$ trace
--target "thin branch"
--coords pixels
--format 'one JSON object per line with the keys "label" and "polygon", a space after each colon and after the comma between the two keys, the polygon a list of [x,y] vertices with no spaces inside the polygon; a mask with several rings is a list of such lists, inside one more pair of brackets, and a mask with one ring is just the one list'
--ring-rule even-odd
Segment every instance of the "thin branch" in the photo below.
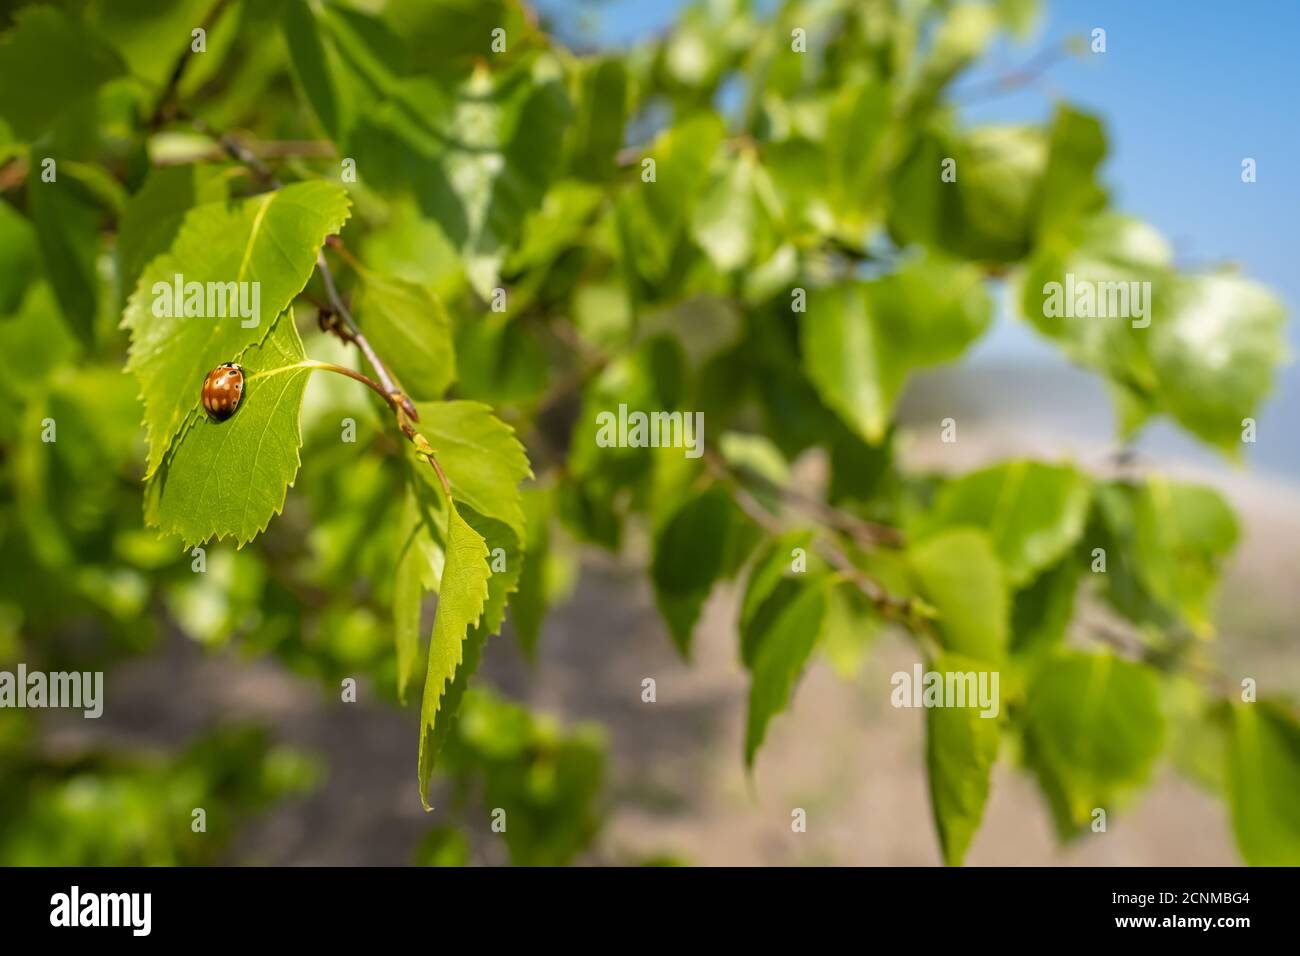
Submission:
{"label": "thin branch", "polygon": [[1068,38],[1041,51],[1019,68],[1008,71],[989,82],[958,93],[956,100],[963,104],[980,101],[1028,87],[1044,77],[1053,67],[1075,55],[1076,38]]}
{"label": "thin branch", "polygon": [[[857,587],[886,618],[902,625],[911,632],[924,652],[932,657],[938,654],[940,646],[928,619],[914,600],[894,595],[878,581],[856,566],[833,541],[822,535],[817,540],[821,552],[842,578]],[[714,475],[730,485],[737,504],[748,517],[770,534],[779,536],[786,530],[780,521],[773,515],[713,456],[708,456],[705,463]]]}
{"label": "thin branch", "polygon": [[393,395],[384,390],[380,384],[365,374],[349,368],[335,364],[309,360],[303,363],[303,367],[329,371],[346,376],[365,385],[378,395],[396,412],[399,407]]}
{"label": "thin branch", "polygon": [[822,552],[843,577],[855,585],[881,611],[883,616],[904,626],[914,637],[924,653],[931,659],[937,658],[943,649],[928,618],[914,599],[900,597],[892,594],[877,581],[858,568],[835,544],[822,540]]}
{"label": "thin branch", "polygon": [[[181,81],[188,66],[192,59],[191,50],[187,48],[178,59],[158,100],[149,122],[149,129],[157,128],[166,120],[168,115],[175,107],[176,95]],[[229,0],[217,0],[200,25],[200,29],[206,33],[220,17]]]}
{"label": "thin branch", "polygon": [[385,365],[357,326],[338,291],[332,272],[322,250],[318,255],[317,264],[333,313],[341,321],[346,332],[346,340],[356,344],[372,367],[383,388],[399,402],[411,419],[418,421],[418,414],[412,402],[402,391]]}
{"label": "thin branch", "polygon": [[1231,696],[1237,689],[1230,678],[1202,660],[1152,646],[1133,628],[1094,616],[1090,618],[1080,617],[1076,622],[1086,635],[1117,650],[1121,651],[1147,665],[1166,672],[1170,672],[1178,669],[1184,670],[1222,696]]}
{"label": "thin branch", "polygon": [[906,543],[901,529],[868,520],[828,504],[802,492],[776,482],[748,468],[733,466],[715,451],[706,450],[705,454],[716,468],[759,487],[763,490],[780,498],[785,502],[808,512],[816,519],[849,536],[857,545],[865,550],[881,547],[900,548]]}
{"label": "thin branch", "polygon": [[22,157],[15,157],[0,167],[0,192],[5,192],[13,188],[20,186],[26,181],[28,170],[28,162]]}
{"label": "thin branch", "polygon": [[[277,159],[293,157],[322,158],[336,155],[336,150],[330,142],[312,140],[261,141],[248,146],[248,152],[260,158]],[[175,166],[211,162],[229,154],[228,150],[218,145],[189,154],[163,157],[154,161],[156,166]]]}

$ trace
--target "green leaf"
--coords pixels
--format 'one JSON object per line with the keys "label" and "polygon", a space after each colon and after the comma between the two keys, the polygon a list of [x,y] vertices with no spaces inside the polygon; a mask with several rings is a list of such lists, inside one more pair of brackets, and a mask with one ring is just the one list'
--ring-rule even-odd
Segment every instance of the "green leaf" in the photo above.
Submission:
{"label": "green leaf", "polygon": [[198,165],[151,167],[142,188],[130,198],[123,212],[119,226],[117,248],[123,290],[134,290],[140,276],[148,262],[171,247],[188,212],[196,206],[226,199],[228,175],[226,171]]}
{"label": "green leaf", "polygon": [[97,311],[99,280],[97,265],[99,250],[99,230],[103,215],[97,203],[78,179],[68,175],[65,167],[54,182],[43,182],[41,166],[33,162],[28,179],[28,200],[44,267],[59,300],[63,315],[72,330],[84,342],[92,342]]}
{"label": "green leaf", "polygon": [[[148,81],[152,96],[163,89],[181,57],[191,54],[192,30],[200,25],[207,26],[207,50],[193,60],[206,60],[215,56],[213,24],[205,22],[214,5],[210,0],[177,0],[164,4],[148,0],[113,0],[108,3],[84,4],[87,25],[94,34],[110,44],[124,63],[129,64],[130,76]],[[198,68],[198,63],[191,63],[185,77]]]}
{"label": "green leaf", "polygon": [[[649,154],[636,164],[636,177],[619,197],[618,208],[628,258],[638,274],[652,282],[662,279],[676,251],[696,200],[706,182],[712,159],[723,137],[725,125],[715,113],[696,113],[681,120],[658,136]],[[645,182],[645,158],[654,159],[654,182]]]}
{"label": "green leaf", "polygon": [[1068,552],[1084,533],[1091,496],[1089,478],[1071,467],[1021,460],[996,465],[963,476],[942,486],[929,513],[922,520],[922,533],[959,526],[973,526],[987,530],[1012,586],[1021,587]]}
{"label": "green leaf", "polygon": [[427,547],[429,531],[423,520],[414,494],[409,488],[404,501],[399,528],[399,547],[394,579],[393,604],[393,621],[397,666],[397,686],[399,701],[405,703],[406,690],[415,672],[415,665],[420,643],[421,608],[426,583],[431,570]]}
{"label": "green leaf", "polygon": [[1246,862],[1253,866],[1300,866],[1300,804],[1295,797],[1300,791],[1300,726],[1293,714],[1278,702],[1263,700],[1256,703],[1236,703],[1231,706],[1229,743],[1227,755],[1227,793],[1237,844]]}
{"label": "green leaf", "polygon": [[371,344],[397,378],[406,394],[418,401],[440,398],[456,377],[455,360],[451,323],[440,301],[423,286],[365,271],[354,302],[356,317]]}
{"label": "green leaf", "polygon": [[528,213],[538,207],[563,161],[563,134],[572,112],[560,80],[558,64],[545,57],[496,74],[479,67],[451,95],[442,87],[422,78],[405,81],[389,99],[360,120],[353,144],[362,181],[386,193],[406,192],[417,200],[424,214],[436,220],[465,260],[465,271],[474,290],[486,300],[500,284],[501,266]]}
{"label": "green leaf", "polygon": [[657,604],[667,623],[675,645],[684,658],[689,655],[693,629],[702,607],[717,580],[723,576],[729,538],[732,532],[736,507],[725,489],[715,485],[682,503],[668,516],[656,532],[651,576]]}
{"label": "green leaf", "polygon": [[[811,551],[813,536],[812,531],[792,531],[773,539],[753,560],[739,612],[740,658],[745,667],[752,668],[763,638],[770,632],[772,622],[801,590],[804,582],[820,575],[825,570]],[[795,571],[796,557],[802,557],[805,571]]]}
{"label": "green leaf", "polygon": [[[945,863],[951,866],[960,865],[980,824],[989,793],[991,771],[996,758],[1000,740],[1000,725],[996,716],[985,717],[977,706],[926,708],[926,758],[931,806]],[[929,664],[929,670],[942,674],[988,671],[990,664],[957,655],[945,654]]]}
{"label": "green leaf", "polygon": [[1012,649],[1014,653],[1032,658],[1043,654],[1060,644],[1073,613],[1079,581],[1086,562],[1073,554],[1068,554],[1055,565],[1042,572],[1035,579],[1015,593],[1012,600]]}
{"label": "green leaf", "polygon": [[511,620],[525,654],[531,659],[535,657],[549,597],[549,578],[547,568],[550,557],[550,516],[555,505],[554,495],[550,488],[530,487],[523,491],[522,499],[526,518],[527,536],[517,594],[511,605]]}
{"label": "green leaf", "polygon": [[0,315],[8,315],[19,307],[31,282],[39,276],[39,262],[36,253],[36,235],[31,223],[6,202],[0,202]]}
{"label": "green leaf", "polygon": [[489,313],[464,323],[457,329],[454,349],[458,392],[464,397],[496,404],[531,405],[544,395],[548,382],[548,355],[533,323],[514,322],[508,314]]}
{"label": "green leaf", "polygon": [[[1122,434],[1130,435],[1153,414],[1167,413],[1190,432],[1233,458],[1241,454],[1244,419],[1254,417],[1273,387],[1278,369],[1291,356],[1285,337],[1285,307],[1269,290],[1229,271],[1183,277],[1172,272],[1170,248],[1154,230],[1134,221],[1106,213],[1080,222],[1068,238],[1045,247],[1031,261],[1020,286],[1020,311],[1042,334],[1057,342],[1073,361],[1106,377],[1116,397]],[[1096,289],[1097,304],[1114,299],[1120,310],[1128,300],[1129,317],[1085,317],[1072,315],[1071,288],[1075,297]]]}
{"label": "green leaf", "polygon": [[861,671],[875,640],[884,631],[885,621],[853,582],[842,582],[828,589],[826,617],[821,637],[820,650],[838,677],[846,681],[853,681]]}
{"label": "green leaf", "polygon": [[1238,533],[1235,515],[1219,493],[1208,487],[1172,482],[1154,475],[1139,488],[1134,502],[1133,551],[1134,568],[1150,594],[1159,602],[1178,611],[1198,634],[1208,634],[1212,627],[1211,607],[1221,565],[1236,544]]}
{"label": "green leaf", "polygon": [[908,265],[900,272],[872,282],[841,285],[813,293],[801,323],[804,370],[822,398],[867,442],[879,445],[885,434],[895,402],[912,369],[954,359],[985,330],[991,318],[991,304],[984,290],[980,273],[974,268],[925,259]]}
{"label": "green leaf", "polygon": [[820,637],[826,614],[826,589],[824,580],[805,584],[799,594],[786,604],[757,642],[758,649],[751,668],[752,678],[748,707],[745,752],[746,767],[752,769],[757,752],[765,737],[769,721],[788,706],[795,685]]}
{"label": "green leaf", "polygon": [[1135,220],[1108,213],[1084,221],[1072,232],[1070,245],[1054,244],[1044,247],[1030,261],[1022,282],[1019,298],[1022,315],[1044,335],[1057,341],[1072,360],[1103,375],[1140,397],[1151,394],[1157,383],[1148,352],[1149,329],[1134,329],[1130,318],[1070,318],[1052,301],[1055,294],[1064,299],[1068,277],[1072,275],[1077,289],[1085,284],[1150,282],[1156,301],[1147,304],[1154,318],[1172,258],[1170,247],[1156,231]]}
{"label": "green leaf", "polygon": [[[45,280],[37,278],[27,289],[14,314],[0,319],[0,388],[3,392],[3,400],[10,401],[12,394],[40,393],[46,389],[60,366],[75,357],[79,351],[78,342],[59,319],[59,312],[53,291]],[[18,416],[12,416],[13,426],[18,427]]]}
{"label": "green leaf", "polygon": [[[432,3],[427,0],[392,0],[384,6],[384,17],[394,33],[405,39],[412,49],[419,50],[423,61],[438,69],[461,69],[472,62],[510,56],[518,49],[526,49],[526,39],[535,28],[530,23],[530,15],[519,0],[438,0]],[[493,50],[493,29],[500,27],[508,40],[506,52]]]}
{"label": "green leaf", "polygon": [[988,535],[976,529],[960,528],[938,533],[913,546],[909,552],[909,561],[922,596],[939,612],[938,628],[945,650],[995,663],[1003,659],[1009,640],[1009,600],[1005,573]]}
{"label": "green leaf", "polygon": [[1208,275],[1182,278],[1174,286],[1165,309],[1152,315],[1149,350],[1157,382],[1152,404],[1165,411],[1191,433],[1234,458],[1241,454],[1244,419],[1256,417],[1265,399],[1272,393],[1280,366],[1289,361],[1291,354],[1286,338],[1286,307],[1271,291],[1256,283],[1227,271]]}
{"label": "green leaf", "polygon": [[692,237],[706,253],[719,271],[728,272],[748,264],[754,251],[755,233],[760,212],[754,182],[758,169],[756,157],[748,151],[732,159],[727,159],[705,187],[700,201],[693,211],[691,226]]}
{"label": "green leaf", "polygon": [[482,536],[461,517],[454,501],[447,501],[446,561],[439,587],[439,599],[430,641],[421,715],[418,773],[421,802],[426,810],[432,809],[428,802],[428,787],[436,750],[434,734],[446,691],[455,678],[463,660],[463,645],[469,632],[482,618],[489,596],[488,548]]}
{"label": "green leaf", "polygon": [[[195,208],[187,216],[169,252],[153,260],[145,270],[124,312],[123,326],[131,330],[130,357],[127,366],[140,382],[149,442],[148,473],[155,471],[176,435],[199,405],[202,379],[216,365],[240,360],[245,351],[266,338],[272,322],[302,290],[313,271],[325,237],[340,230],[347,218],[349,205],[345,191],[338,185],[317,181],[290,185],[278,191],[233,203],[213,203]],[[258,283],[260,314],[255,325],[236,314],[228,317],[156,316],[153,311],[163,286],[174,285],[177,274],[187,283]]]}
{"label": "green leaf", "polygon": [[1182,624],[1203,637],[1211,634],[1213,600],[1221,567],[1234,546],[1238,535],[1235,515],[1217,492],[1207,487],[1174,483],[1154,476],[1143,483],[1111,482],[1097,485],[1094,523],[1089,532],[1089,544],[1105,551],[1106,572],[1101,578],[1107,600],[1127,618],[1173,631]]}
{"label": "green leaf", "polygon": [[573,176],[590,181],[600,181],[610,178],[616,171],[616,156],[623,142],[627,108],[627,72],[621,59],[604,56],[581,66],[576,114],[570,132],[570,162]]}
{"label": "green leaf", "polygon": [[65,112],[92,97],[100,85],[125,73],[125,68],[118,55],[95,34],[54,8],[31,6],[17,13],[15,28],[6,34],[0,44],[0,117],[6,121],[19,139],[33,141]]}
{"label": "green leaf", "polygon": [[[924,131],[897,169],[890,193],[889,230],[897,244],[921,243],[959,257],[983,261],[1011,262],[1020,259],[1030,250],[1036,225],[1035,215],[1048,153],[1046,138],[1039,128],[1019,126],[981,127],[958,135],[935,129]],[[955,181],[945,182],[941,177],[947,159],[955,160]]]}
{"label": "green leaf", "polygon": [[353,120],[354,107],[345,84],[343,68],[332,41],[323,36],[315,8],[304,0],[285,0],[282,18],[282,31],[295,78],[329,138],[345,149]]}
{"label": "green leaf", "polygon": [[[245,373],[245,393],[234,416],[220,424],[195,411],[148,485],[146,518],[163,533],[181,538],[186,548],[213,538],[233,537],[240,547],[257,536],[283,507],[287,488],[294,482],[300,463],[301,434],[299,416],[310,367],[303,367],[304,351],[290,309],[275,322],[266,341],[249,349],[240,359]],[[191,384],[190,391],[198,396],[202,385],[202,376]]]}
{"label": "green leaf", "polygon": [[855,246],[861,243],[864,229],[878,216],[886,182],[879,169],[885,146],[889,143],[890,91],[886,84],[867,79],[843,87],[832,100],[827,119],[825,154],[827,167],[824,180],[811,184],[816,191],[825,190],[825,201],[840,224],[845,239]]}
{"label": "green leaf", "polygon": [[933,102],[952,79],[983,53],[984,49],[996,33],[998,23],[996,13],[987,5],[968,2],[954,5],[940,22],[930,50],[909,93],[912,102],[921,106]]}
{"label": "green leaf", "polygon": [[[462,700],[466,696],[469,681],[476,669],[487,639],[498,632],[504,620],[507,601],[519,584],[524,558],[522,545],[512,528],[498,520],[482,516],[461,502],[456,508],[464,522],[483,539],[489,572],[487,597],[483,605],[480,619],[465,632],[454,676],[444,687],[436,707],[438,717],[423,739],[424,766],[430,767],[451,736]],[[446,510],[444,497],[417,484],[414,488],[417,510],[424,524],[424,537],[435,537],[440,541],[447,537],[442,528],[451,518],[439,519]],[[442,561],[441,576],[446,574],[446,562]],[[440,595],[442,583],[447,580],[444,576],[438,585]]]}
{"label": "green leaf", "polygon": [[[419,422],[415,426],[430,443],[451,485],[453,497],[485,517],[500,520],[512,529],[520,541],[525,540],[525,522],[519,483],[532,475],[526,455],[512,428],[496,418],[488,405],[468,401],[418,403]],[[415,474],[430,487],[438,487],[438,480],[428,464],[421,464]]]}
{"label": "green leaf", "polygon": [[1049,135],[1048,158],[1037,200],[1037,235],[1040,242],[1047,236],[1066,233],[1080,220],[1099,211],[1106,201],[1106,194],[1096,181],[1097,170],[1106,154],[1106,143],[1100,120],[1095,116],[1077,111],[1065,105],[1058,105]]}
{"label": "green leaf", "polygon": [[1126,791],[1145,782],[1163,742],[1164,726],[1155,675],[1146,667],[1106,654],[1087,654],[1070,651],[1059,654],[1039,670],[1029,688],[1024,715],[1027,754],[1051,803],[1059,833],[1065,838],[1089,823],[1096,807],[1111,812],[1115,801]]}

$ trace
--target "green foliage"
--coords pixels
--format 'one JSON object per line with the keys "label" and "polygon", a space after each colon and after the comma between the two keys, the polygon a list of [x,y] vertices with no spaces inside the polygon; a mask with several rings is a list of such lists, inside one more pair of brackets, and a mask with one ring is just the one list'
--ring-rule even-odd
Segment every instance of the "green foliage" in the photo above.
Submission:
{"label": "green foliage", "polygon": [[[0,744],[6,767],[6,785],[0,795],[0,861],[4,866],[218,865],[235,833],[231,821],[265,808],[277,799],[314,789],[321,769],[302,753],[270,744],[265,733],[252,727],[211,733],[172,758],[130,757],[91,752],[55,765],[43,765],[35,753]],[[194,832],[192,810],[201,805],[206,812],[203,831]]]}
{"label": "green foliage", "polygon": [[[989,792],[991,771],[999,749],[1000,727],[997,716],[983,716],[979,710],[968,705],[964,707],[940,707],[928,709],[926,717],[926,759],[932,809],[945,864],[960,865],[980,823]],[[985,663],[951,654],[947,654],[930,663],[928,670],[941,674],[952,672],[977,673],[987,667]]]}
{"label": "green foliage", "polygon": [[455,355],[450,322],[440,301],[427,289],[417,284],[366,272],[360,284],[354,305],[357,319],[362,329],[380,355],[392,356],[389,367],[408,395],[417,400],[440,399],[455,378]]}
{"label": "green foliage", "polygon": [[1274,700],[1236,705],[1231,708],[1227,768],[1227,786],[1234,830],[1243,855],[1250,865],[1293,865],[1300,850],[1300,817],[1293,797],[1300,782],[1300,725],[1293,713]]}
{"label": "green foliage", "polygon": [[[1065,839],[1132,796],[1185,725],[1226,727],[1225,794],[1246,862],[1297,863],[1295,715],[1276,702],[1225,706],[1218,682],[1172,694],[1203,675],[1219,577],[1239,537],[1235,515],[1217,491],[1148,475],[1118,481],[1069,464],[1017,459],[945,476],[911,472],[896,407],[915,371],[961,359],[990,327],[1000,290],[1046,341],[1101,378],[1116,400],[1121,439],[1161,414],[1230,458],[1285,361],[1284,308],[1272,293],[1233,271],[1182,272],[1154,229],[1117,211],[1098,174],[1108,146],[1102,120],[1062,103],[1045,125],[966,126],[951,87],[1005,30],[1026,30],[1036,5],[1022,0],[949,3],[689,3],[674,28],[632,51],[590,55],[562,49],[516,0],[203,2],[30,5],[0,23],[0,397],[11,411],[0,422],[0,660],[114,659],[146,650],[173,625],[200,642],[268,654],[327,686],[357,674],[404,704],[425,659],[417,764],[420,800],[449,795],[416,859],[439,866],[492,857],[448,821],[482,831],[481,811],[507,810],[506,853],[516,864],[566,864],[591,848],[604,812],[604,745],[596,732],[568,731],[471,683],[488,642],[508,618],[530,658],[546,654],[546,623],[580,543],[598,545],[644,565],[670,639],[684,657],[709,597],[738,575],[737,658],[750,679],[742,758],[748,770],[817,651],[852,677],[884,629],[904,632],[931,669],[998,672],[1003,706],[996,720],[957,706],[926,711],[926,767],[942,860],[962,863],[979,826],[999,752],[1023,755]],[[153,839],[197,793],[228,792],[202,758],[69,769],[23,752],[24,788],[5,788],[0,854],[21,862],[191,862],[211,859],[181,838]],[[620,410],[707,417],[702,460],[678,447],[605,447],[595,439],[600,417]],[[1150,283],[1149,322],[1071,318],[1048,305],[1068,274],[1076,281]],[[187,294],[163,308],[176,283],[258,283],[260,315],[187,315]],[[227,361],[244,366],[248,389],[237,415],[216,424],[200,406],[203,377]],[[76,810],[85,796],[123,826],[101,840],[87,835]],[[229,792],[235,810],[293,789],[247,779]],[[194,576],[179,548],[211,541],[208,573]],[[189,57],[190,29],[208,17],[208,53]],[[806,54],[790,49],[793,26],[808,26]],[[1169,695],[1182,701],[1177,723],[1161,707]]]}
{"label": "green foliage", "polygon": [[[6,121],[15,136],[30,141],[38,136],[65,113],[92,98],[100,85],[124,73],[126,68],[119,55],[92,31],[53,8],[32,6],[22,11],[15,26],[0,42],[0,117]],[[51,69],[51,64],[60,64],[60,69]]]}
{"label": "green foliage", "polygon": [[880,444],[909,371],[955,358],[986,329],[991,317],[991,305],[983,291],[977,269],[924,260],[878,280],[857,284],[843,284],[813,296],[801,328],[805,371],[823,400],[869,443]]}
{"label": "green foliage", "polygon": [[1057,560],[1075,544],[1083,532],[1090,499],[1088,478],[1072,468],[1019,460],[986,468],[947,483],[937,494],[932,508],[924,517],[919,537],[926,538],[931,530],[968,525],[986,530],[1011,585],[1022,586]]}
{"label": "green foliage", "polygon": [[478,625],[488,598],[488,550],[483,538],[461,517],[453,502],[449,501],[445,550],[446,554],[444,569],[439,586],[439,606],[430,640],[421,716],[419,775],[422,803],[429,809],[427,794],[436,749],[432,739],[436,719],[448,684],[452,682],[464,659],[463,646],[470,629]]}
{"label": "green foliage", "polygon": [[974,528],[963,528],[937,534],[914,546],[909,556],[920,594],[938,611],[940,632],[944,649],[993,663],[1001,662],[1009,640],[1009,603],[1006,573],[987,534]]}
{"label": "green foliage", "polygon": [[[587,725],[566,733],[550,718],[530,714],[527,710],[481,689],[466,693],[457,730],[448,743],[447,764],[457,775],[462,803],[470,789],[479,789],[479,819],[486,817],[494,832],[501,832],[512,863],[519,865],[557,866],[567,864],[593,839],[604,813],[600,794],[605,771],[601,732]],[[505,811],[498,831],[491,813]]]}
{"label": "green foliage", "polygon": [[1106,653],[1061,652],[1039,669],[1028,692],[1024,715],[1026,747],[1062,837],[1069,837],[1091,822],[1096,807],[1109,812],[1115,801],[1146,780],[1162,743],[1164,719],[1159,706],[1156,678],[1149,669]]}
{"label": "green foliage", "polygon": [[730,496],[720,487],[716,485],[686,501],[668,516],[656,536],[651,574],[657,602],[679,651],[685,656],[689,654],[693,629],[703,604],[716,582],[724,573],[728,540],[734,533],[734,526],[739,517]]}
{"label": "green foliage", "polygon": [[[795,588],[793,593],[778,592],[768,599],[760,618],[762,625],[754,630],[751,670],[752,678],[744,747],[746,765],[752,767],[771,718],[789,705],[794,686],[819,639],[826,615],[827,603],[826,581],[813,581]],[[778,606],[767,612],[767,605],[777,601]]]}

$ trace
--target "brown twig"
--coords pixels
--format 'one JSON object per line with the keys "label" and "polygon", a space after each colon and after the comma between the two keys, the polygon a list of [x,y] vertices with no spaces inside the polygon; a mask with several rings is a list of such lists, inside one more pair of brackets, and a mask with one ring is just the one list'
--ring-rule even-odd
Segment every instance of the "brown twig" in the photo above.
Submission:
{"label": "brown twig", "polygon": [[957,97],[958,101],[964,104],[993,97],[1028,87],[1043,77],[1048,71],[1061,62],[1075,55],[1072,40],[1068,39],[1042,50],[1022,66],[1007,72],[987,83],[961,92]]}
{"label": "brown twig", "polygon": [[[293,157],[320,158],[334,156],[336,152],[332,144],[322,141],[305,140],[303,141],[282,141],[262,142],[248,146],[248,151],[259,158],[274,159]],[[182,156],[172,156],[161,158],[155,161],[156,166],[175,166],[214,161],[230,152],[220,145]]]}
{"label": "brown twig", "polygon": [[828,504],[802,492],[776,482],[748,468],[734,466],[710,448],[704,453],[712,466],[737,478],[761,486],[762,490],[779,497],[785,502],[808,512],[819,521],[849,536],[857,545],[865,550],[881,547],[899,548],[905,545],[904,535],[899,529],[863,518]]}
{"label": "brown twig", "polygon": [[[937,655],[941,648],[928,619],[915,600],[894,595],[883,585],[854,564],[851,560],[833,541],[823,535],[816,540],[820,551],[844,580],[854,585],[888,619],[904,626],[914,637],[925,653],[932,657]],[[779,536],[786,530],[780,521],[770,513],[717,457],[706,455],[706,464],[714,476],[730,485],[737,504],[748,517],[770,534]]]}
{"label": "brown twig", "polygon": [[[190,49],[186,49],[177,60],[159,98],[149,121],[149,127],[153,129],[161,125],[176,108],[176,96],[181,81],[192,58]],[[217,20],[230,0],[217,0],[200,25],[201,30],[208,31]]]}
{"label": "brown twig", "polygon": [[1128,627],[1094,615],[1090,618],[1081,618],[1077,623],[1087,636],[1129,655],[1140,662],[1167,672],[1181,668],[1224,697],[1231,696],[1236,690],[1232,680],[1212,666],[1199,659],[1176,653],[1173,648],[1167,650],[1151,646],[1135,631]]}

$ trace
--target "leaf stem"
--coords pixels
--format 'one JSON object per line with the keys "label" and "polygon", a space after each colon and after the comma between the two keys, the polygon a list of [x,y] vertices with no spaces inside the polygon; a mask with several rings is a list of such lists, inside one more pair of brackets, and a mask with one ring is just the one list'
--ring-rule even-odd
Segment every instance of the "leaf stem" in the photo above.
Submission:
{"label": "leaf stem", "polygon": [[[886,587],[856,566],[825,532],[818,537],[819,549],[830,564],[836,568],[839,577],[857,587],[885,617],[903,625],[907,628],[923,651],[933,657],[938,651],[940,646],[929,621],[914,600],[892,594]],[[770,534],[779,535],[785,530],[779,520],[771,514],[716,456],[705,455],[706,465],[715,476],[730,485],[737,504],[751,519]]]}
{"label": "leaf stem", "polygon": [[308,359],[298,365],[302,367],[329,371],[346,376],[365,385],[381,397],[394,410],[398,408],[395,398],[383,388],[381,384],[363,373],[339,365]]}

